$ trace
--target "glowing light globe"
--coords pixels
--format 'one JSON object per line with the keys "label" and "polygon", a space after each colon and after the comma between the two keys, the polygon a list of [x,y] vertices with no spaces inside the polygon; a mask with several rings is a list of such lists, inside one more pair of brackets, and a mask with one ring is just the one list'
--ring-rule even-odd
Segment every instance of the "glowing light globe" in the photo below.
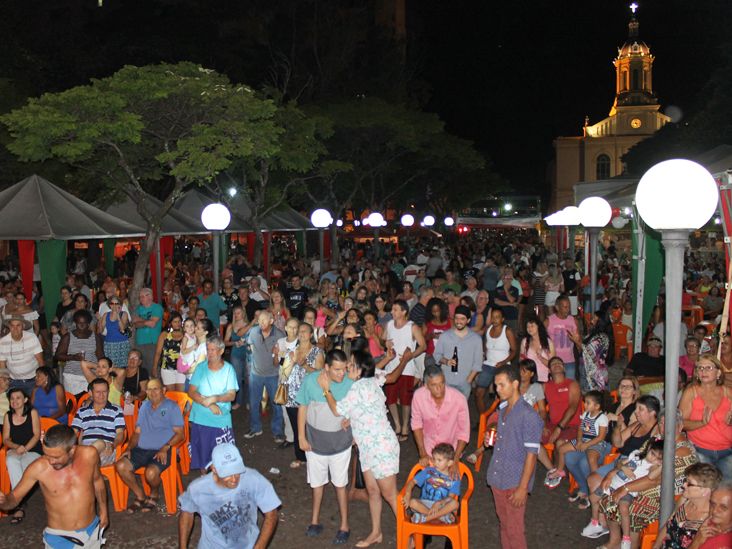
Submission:
{"label": "glowing light globe", "polygon": [[312,212],[310,219],[313,226],[317,228],[324,228],[329,226],[333,221],[332,216],[328,210],[320,208]]}
{"label": "glowing light globe", "polygon": [[201,214],[201,221],[205,228],[210,231],[223,231],[229,226],[231,219],[231,215],[227,207],[220,203],[212,203],[204,208]]}

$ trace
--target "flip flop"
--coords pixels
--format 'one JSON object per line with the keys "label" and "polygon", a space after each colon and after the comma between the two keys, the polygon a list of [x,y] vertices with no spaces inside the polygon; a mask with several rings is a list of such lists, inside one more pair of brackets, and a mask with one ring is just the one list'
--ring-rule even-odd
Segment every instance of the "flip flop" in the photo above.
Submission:
{"label": "flip flop", "polygon": [[147,497],[142,504],[141,508],[141,512],[144,513],[148,513],[157,509],[157,502],[154,498]]}
{"label": "flip flop", "polygon": [[10,524],[16,525],[21,523],[24,520],[25,516],[25,511],[22,509],[20,509],[15,512],[18,513],[22,513],[19,516],[14,514],[10,521]]}
{"label": "flip flop", "polygon": [[136,512],[141,510],[145,501],[146,500],[141,500],[135,499],[131,505],[126,509],[127,513],[132,514]]}
{"label": "flip flop", "polygon": [[404,434],[398,434],[397,436],[398,440],[400,443],[404,442],[408,440],[408,435]]}

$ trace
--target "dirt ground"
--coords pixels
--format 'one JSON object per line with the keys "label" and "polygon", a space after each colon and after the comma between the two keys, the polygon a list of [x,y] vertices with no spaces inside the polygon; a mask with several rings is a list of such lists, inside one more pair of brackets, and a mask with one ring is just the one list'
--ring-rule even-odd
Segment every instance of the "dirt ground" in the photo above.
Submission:
{"label": "dirt ground", "polygon": [[[304,533],[310,521],[311,495],[304,468],[292,470],[288,466],[293,458],[292,448],[278,449],[268,429],[269,416],[265,418],[265,434],[252,441],[245,441],[242,435],[248,430],[248,413],[243,409],[234,412],[236,439],[247,466],[257,469],[270,480],[283,503],[277,530],[270,547],[328,547],[338,529],[339,520],[334,490],[326,490],[320,519],[326,529],[320,538],[307,538]],[[580,532],[590,519],[590,510],[579,510],[567,501],[567,485],[564,481],[556,490],[548,490],[541,484],[546,470],[539,464],[534,489],[529,499],[526,515],[527,540],[530,548],[584,549],[599,546],[604,539],[589,540],[580,536]],[[153,549],[177,547],[177,519],[160,511],[149,514],[114,513],[110,499],[110,526],[105,547],[112,549],[138,547]],[[488,460],[483,459],[483,471],[474,475],[475,491],[469,504],[470,548],[500,548],[498,526],[491,494],[485,483],[485,471]],[[0,548],[43,547],[41,533],[46,523],[42,496],[38,490],[28,502],[26,519],[20,525],[11,525],[8,516],[0,519]],[[370,532],[370,521],[367,502],[353,500],[349,506],[351,533],[350,547]],[[401,464],[398,485],[402,487],[411,468],[418,456],[412,437],[402,445]],[[384,542],[379,547],[396,548],[395,520],[385,504],[383,515]],[[620,376],[623,363],[611,367],[611,387]],[[197,519],[192,539],[198,540],[201,521]],[[430,547],[442,549],[443,542],[434,540]],[[194,472],[183,479],[184,485],[196,477]],[[473,430],[471,444],[474,448],[477,432]],[[280,470],[277,474],[269,473],[271,467]]]}

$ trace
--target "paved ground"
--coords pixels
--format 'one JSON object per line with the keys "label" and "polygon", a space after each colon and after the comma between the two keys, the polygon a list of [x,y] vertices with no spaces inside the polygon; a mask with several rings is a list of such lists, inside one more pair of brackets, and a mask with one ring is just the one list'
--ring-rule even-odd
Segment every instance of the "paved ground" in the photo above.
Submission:
{"label": "paved ground", "polygon": [[[271,547],[327,547],[338,528],[338,516],[334,491],[328,490],[323,501],[322,521],[326,529],[321,539],[313,540],[303,535],[310,518],[310,491],[305,482],[305,470],[290,470],[288,465],[293,458],[292,449],[279,450],[267,431],[253,443],[245,442],[241,435],[248,430],[248,418],[243,411],[236,411],[234,417],[237,439],[247,466],[256,468],[270,479],[283,502],[278,529]],[[583,538],[578,534],[589,519],[589,512],[576,509],[567,502],[566,483],[552,492],[541,485],[545,470],[539,465],[534,493],[530,496],[526,515],[528,545],[532,548],[593,548],[601,543]],[[162,513],[128,515],[112,511],[107,548],[141,547],[151,549],[173,547],[177,545],[176,518]],[[475,476],[476,489],[470,504],[470,546],[476,548],[496,548],[500,546],[497,522],[490,490],[485,486],[485,469],[488,460],[484,460],[483,471]],[[21,525],[11,525],[7,517],[0,519],[0,547],[42,547],[41,532],[45,524],[45,512],[40,492],[31,495],[26,519]],[[371,525],[366,502],[357,501],[350,504],[352,535],[353,543],[368,534]],[[399,477],[399,487],[403,485],[411,467],[418,457],[412,439],[402,445],[402,471]],[[385,505],[383,525],[384,542],[380,547],[395,547],[395,519],[388,514]],[[624,363],[611,368],[611,386],[615,387]],[[198,519],[193,536],[197,539],[200,526]],[[268,473],[272,467],[279,469],[279,474]],[[442,543],[432,542],[432,547],[442,547]],[[195,477],[190,475],[184,481],[184,485]]]}

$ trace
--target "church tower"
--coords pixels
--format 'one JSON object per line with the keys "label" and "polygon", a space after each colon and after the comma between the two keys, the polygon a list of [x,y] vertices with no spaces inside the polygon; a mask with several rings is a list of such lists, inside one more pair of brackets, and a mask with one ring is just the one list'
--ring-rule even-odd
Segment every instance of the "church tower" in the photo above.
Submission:
{"label": "church tower", "polygon": [[671,119],[660,112],[660,106],[653,90],[652,68],[654,59],[649,47],[640,37],[639,22],[636,16],[638,5],[634,3],[630,5],[631,17],[628,27],[628,37],[613,62],[615,69],[615,98],[608,117],[592,125],[586,118],[581,137],[557,137],[554,142],[555,152],[555,170],[550,203],[552,211],[574,204],[574,185],[581,182],[591,182],[615,178],[625,173],[621,157],[635,144],[652,135]]}

